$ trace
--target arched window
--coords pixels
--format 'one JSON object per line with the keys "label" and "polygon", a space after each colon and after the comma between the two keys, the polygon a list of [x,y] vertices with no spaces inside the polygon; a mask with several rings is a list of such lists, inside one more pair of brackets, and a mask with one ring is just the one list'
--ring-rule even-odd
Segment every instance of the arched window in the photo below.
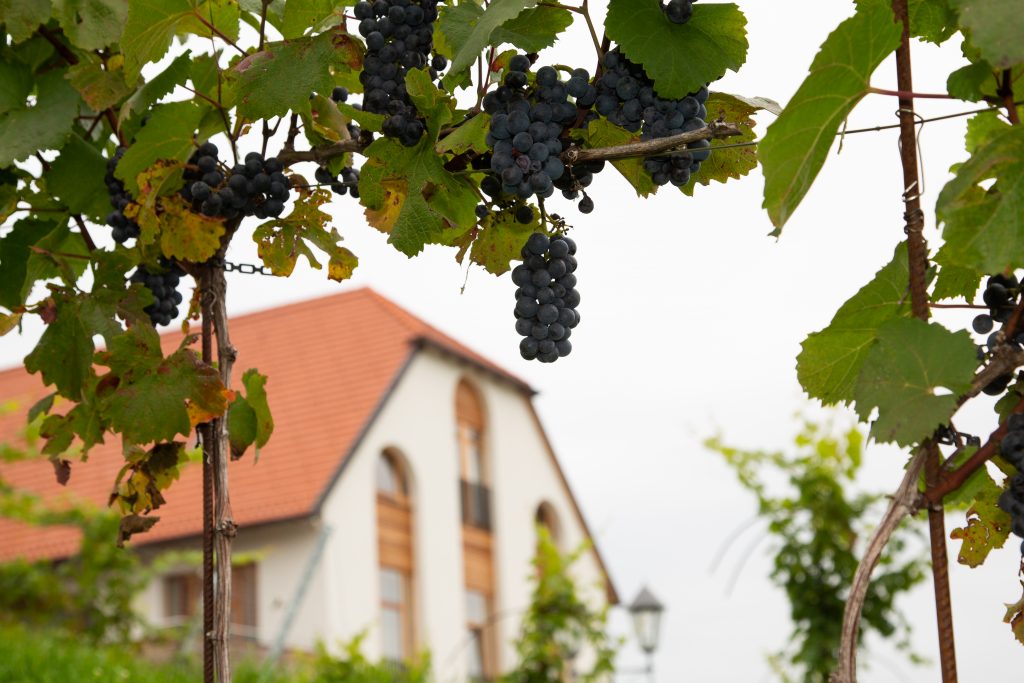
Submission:
{"label": "arched window", "polygon": [[377,514],[379,554],[380,562],[379,576],[381,607],[380,626],[382,659],[401,663],[413,654],[414,641],[413,622],[413,585],[414,567],[412,511],[407,463],[395,449],[386,449],[380,455],[376,464]]}
{"label": "arched window", "polygon": [[535,524],[546,529],[551,539],[556,546],[560,546],[560,534],[561,530],[557,515],[552,505],[545,501],[538,506],[535,515]]}

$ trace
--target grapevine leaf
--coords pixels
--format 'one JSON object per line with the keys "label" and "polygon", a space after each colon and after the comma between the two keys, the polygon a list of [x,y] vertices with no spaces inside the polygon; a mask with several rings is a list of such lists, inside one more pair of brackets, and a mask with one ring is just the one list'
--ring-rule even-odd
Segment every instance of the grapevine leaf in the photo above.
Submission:
{"label": "grapevine leaf", "polygon": [[1020,40],[1024,32],[1024,13],[1021,12],[1018,0],[951,0],[959,14],[959,26],[969,34],[971,42],[988,62],[999,69],[1009,68],[1024,61],[1024,41]]}
{"label": "grapevine leaf", "polygon": [[202,215],[191,210],[191,206],[182,197],[174,196],[158,199],[160,210],[158,216],[161,252],[167,257],[199,263],[206,261],[214,255],[220,247],[225,228],[222,221]]}
{"label": "grapevine leaf", "polygon": [[51,164],[50,168],[45,174],[47,190],[60,199],[71,212],[84,214],[99,223],[103,223],[110,208],[107,189],[103,179],[106,172],[106,161],[98,150],[74,133],[61,150],[60,154]]}
{"label": "grapevine leaf", "polygon": [[[455,51],[448,74],[444,78],[445,87],[451,89],[451,84],[457,80],[460,73],[471,65],[491,41],[491,35],[498,27],[514,19],[527,9],[537,5],[538,0],[493,0],[483,12],[477,16],[471,16],[477,14],[467,1],[460,4],[457,9],[449,9],[446,13],[446,20],[442,28],[449,43]],[[461,25],[462,30],[457,32],[452,31],[453,26]]]}
{"label": "grapevine leaf", "polygon": [[854,397],[854,388],[868,352],[876,338],[878,328],[887,321],[910,314],[910,306],[907,294],[908,270],[906,248],[902,244],[897,247],[891,262],[879,271],[871,282],[862,288],[838,310],[829,325],[821,331],[811,333],[803,343],[797,362],[798,378],[806,393],[828,405],[851,402]]}
{"label": "grapevine leaf", "polygon": [[146,80],[126,101],[119,112],[119,122],[123,124],[127,120],[133,115],[145,111],[163,97],[173,91],[176,86],[184,84],[189,75],[191,66],[191,52],[186,52],[176,58],[162,71],[157,75]]}
{"label": "grapevine leaf", "polygon": [[[93,402],[84,401],[73,407],[66,415],[49,415],[40,426],[40,435],[48,441],[42,449],[42,453],[52,456],[59,456],[68,450],[76,436],[81,440],[81,454],[83,458],[93,446],[103,442],[103,436],[107,427]],[[67,461],[61,461],[55,458],[50,458],[56,469],[59,463],[64,466],[57,470],[59,482],[63,474],[62,469],[68,468],[66,475],[71,476]]]}
{"label": "grapevine leaf", "polygon": [[82,61],[68,69],[67,78],[70,82],[81,95],[86,104],[95,111],[102,111],[116,104],[130,93],[131,89],[125,82],[123,72],[119,69],[104,69],[98,61]]}
{"label": "grapevine leaf", "polygon": [[691,19],[684,24],[676,24],[668,20],[659,3],[654,0],[609,0],[606,24],[607,35],[620,45],[622,51],[630,60],[643,66],[659,95],[667,99],[679,99],[722,77],[729,70],[737,71],[745,61],[748,47],[745,17],[735,4],[730,3],[694,5]]}
{"label": "grapevine leaf", "polygon": [[317,94],[309,99],[307,107],[302,112],[304,127],[306,135],[312,145],[317,146],[350,138],[347,126],[349,119],[345,116],[331,98]]}
{"label": "grapevine leaf", "polygon": [[954,98],[975,102],[979,101],[985,97],[983,86],[993,81],[993,70],[987,62],[982,61],[970,64],[950,73],[947,79],[947,92]]}
{"label": "grapevine leaf", "polygon": [[[977,292],[981,276],[975,270],[954,265],[942,265],[938,272],[932,298],[937,301],[954,298],[963,298],[969,301],[973,300]],[[943,261],[940,253],[936,255],[936,262],[941,265]]]}
{"label": "grapevine leaf", "polygon": [[194,134],[204,114],[210,108],[191,100],[160,105],[154,109],[145,127],[141,128],[134,141],[117,164],[115,175],[124,182],[126,190],[135,198],[140,195],[138,176],[159,160],[186,161],[194,150]]}
{"label": "grapevine leaf", "polygon": [[148,515],[144,516],[136,514],[129,514],[122,517],[119,523],[119,527],[116,542],[117,548],[124,548],[126,544],[134,534],[143,533],[148,531],[160,520],[159,516]]}
{"label": "grapevine leaf", "polygon": [[0,114],[23,107],[32,90],[34,79],[30,68],[23,64],[0,61]]}
{"label": "grapevine leaf", "polygon": [[27,274],[22,291],[22,298],[27,299],[37,281],[62,276],[67,284],[75,283],[87,267],[89,252],[81,235],[70,231],[68,222],[65,218],[34,244],[30,251],[27,264]]}
{"label": "grapevine leaf", "polygon": [[306,30],[319,24],[328,18],[335,17],[334,10],[337,3],[333,0],[306,0],[302,2],[291,2],[285,3],[282,22],[278,25],[284,39],[291,39],[303,36]]}
{"label": "grapevine leaf", "polygon": [[997,502],[1002,490],[991,478],[983,467],[980,471],[983,475],[981,488],[976,493],[973,503],[966,512],[966,526],[953,529],[950,534],[950,538],[962,542],[958,557],[959,562],[972,568],[982,565],[991,551],[1003,547],[1011,529],[1011,517],[997,506]]}
{"label": "grapevine leaf", "polygon": [[27,274],[27,267],[31,246],[35,244],[56,227],[56,223],[32,218],[27,218],[16,222],[11,230],[0,239],[0,305],[12,310],[24,303],[23,292]]}
{"label": "grapevine leaf", "polygon": [[941,44],[957,32],[957,15],[947,0],[908,0],[908,10],[911,35],[936,44]]}
{"label": "grapevine leaf", "polygon": [[212,33],[208,25],[214,26],[218,32],[233,40],[238,39],[239,21],[239,6],[230,0],[129,0],[127,17],[120,45],[125,58],[125,70],[129,77],[137,76],[146,63],[159,60],[165,55],[175,35],[191,33],[208,38]]}
{"label": "grapevine leaf", "polygon": [[764,98],[742,98],[728,93],[711,93],[706,103],[709,120],[719,118],[728,122],[737,124],[743,132],[740,136],[731,137],[726,140],[711,140],[712,153],[709,158],[702,162],[699,171],[691,176],[691,181],[680,189],[688,196],[692,196],[698,184],[707,186],[713,181],[724,183],[731,179],[739,179],[757,167],[757,156],[756,145],[715,150],[716,147],[734,145],[753,141],[755,137],[753,113],[762,109],[771,110],[779,106],[772,101]]}
{"label": "grapevine leaf", "polygon": [[0,117],[0,168],[9,166],[15,161],[19,161],[40,150],[60,148],[70,132],[79,110],[80,96],[64,78],[64,71],[54,70],[41,75],[37,81],[36,104],[30,107],[22,103],[21,107],[9,111]]}
{"label": "grapevine leaf", "polygon": [[333,84],[328,67],[332,60],[333,47],[330,33],[318,36],[268,43],[263,50],[248,56],[236,64],[232,71],[238,78],[238,110],[245,117],[252,120],[283,115],[306,106],[310,93],[331,91]]}
{"label": "grapevine leaf", "polygon": [[[639,141],[639,136],[635,135],[624,129],[602,118],[591,121],[582,133],[587,147],[594,148],[623,145]],[[658,187],[653,181],[649,173],[644,170],[644,160],[640,158],[615,159],[611,163],[632,186],[640,197],[646,197],[656,192]]]}
{"label": "grapevine leaf", "polygon": [[336,103],[338,110],[351,119],[359,123],[362,129],[375,132],[380,132],[382,127],[385,116],[380,114],[371,113],[361,109],[355,109],[353,106],[346,103]]}
{"label": "grapevine leaf", "polygon": [[226,399],[223,385],[215,368],[203,363],[194,352],[183,346],[165,359],[161,351],[159,337],[150,326],[141,325],[132,327],[114,339],[107,351],[97,354],[97,364],[110,368],[110,377],[104,377],[102,383],[113,388],[107,393],[98,393],[98,397],[113,429],[121,433],[127,442],[139,444],[172,439],[177,435],[187,435],[192,431],[187,403],[194,403],[209,414],[222,415],[226,408]]}
{"label": "grapevine leaf", "polygon": [[265,389],[267,378],[254,369],[249,369],[243,374],[242,381],[245,388],[245,395],[238,394],[234,402],[230,405],[228,415],[228,429],[231,447],[231,455],[233,459],[241,458],[248,446],[255,444],[257,458],[260,450],[268,442],[274,427]]}
{"label": "grapevine leaf", "polygon": [[122,0],[52,0],[56,17],[64,33],[75,46],[83,50],[89,51],[101,49],[118,42],[127,17],[127,4]]}
{"label": "grapevine leaf", "polygon": [[290,276],[300,255],[306,258],[312,268],[320,269],[321,265],[310,249],[310,245],[316,246],[328,256],[328,278],[337,281],[350,278],[359,261],[352,252],[338,243],[343,240],[335,228],[326,229],[332,217],[321,208],[331,201],[331,192],[318,188],[303,194],[288,216],[263,223],[254,230],[253,239],[257,242],[259,255],[264,264],[277,276]]}
{"label": "grapevine leaf", "polygon": [[965,149],[971,156],[992,139],[1010,129],[1010,124],[1003,120],[993,111],[986,111],[977,114],[968,119],[965,137]]}
{"label": "grapevine leaf", "polygon": [[3,20],[4,27],[15,45],[34,35],[38,27],[50,19],[52,12],[50,0],[0,0],[0,16]]}
{"label": "grapevine leaf", "polygon": [[491,45],[511,44],[525,52],[539,52],[554,45],[561,33],[572,24],[573,18],[572,13],[562,8],[543,5],[525,11],[495,29],[490,38]]}
{"label": "grapevine leaf", "polygon": [[510,261],[522,259],[520,252],[530,235],[534,232],[541,230],[538,211],[534,210],[534,220],[528,224],[521,224],[515,218],[515,211],[511,209],[493,212],[481,222],[481,229],[472,244],[470,258],[472,262],[482,266],[489,272],[495,275],[501,275],[510,270]]}
{"label": "grapevine leaf", "polygon": [[76,400],[81,400],[83,386],[96,375],[91,365],[95,346],[92,338],[97,334],[103,335],[108,345],[113,341],[121,330],[114,318],[114,307],[96,297],[86,296],[77,297],[60,294],[53,296],[52,321],[48,324],[35,348],[25,359],[25,368],[30,373],[40,372],[46,385],[55,385],[61,395]]}
{"label": "grapevine leaf", "polygon": [[361,199],[370,223],[380,230],[390,233],[389,242],[408,256],[416,255],[428,243],[448,244],[476,224],[475,210],[477,195],[471,182],[446,170],[443,159],[434,150],[440,128],[452,120],[451,101],[433,86],[426,71],[414,68],[407,73],[406,84],[410,96],[417,108],[428,120],[427,132],[415,147],[406,147],[397,141],[386,138],[378,139],[366,149],[368,161],[363,167],[359,186]]}
{"label": "grapevine leaf", "polygon": [[778,234],[812,184],[834,142],[839,127],[859,100],[868,92],[870,76],[878,66],[899,44],[901,29],[894,21],[889,3],[883,0],[864,0],[854,16],[842,22],[825,41],[810,67],[810,73],[777,120],[770,125],[759,149],[765,179],[764,204]]}
{"label": "grapevine leaf", "polygon": [[0,313],[0,338],[14,329],[17,329],[21,322],[22,314],[6,314]]}
{"label": "grapevine leaf", "polygon": [[[943,223],[944,245],[942,249],[943,263],[973,269],[980,273],[1000,273],[1006,266],[1017,267],[1024,265],[1024,225],[1019,218],[1024,212],[1024,129],[1009,126],[1005,131],[994,136],[960,167],[955,177],[943,188],[936,205],[937,218]],[[985,190],[980,184],[995,178],[995,183]]]}
{"label": "grapevine leaf", "polygon": [[958,396],[969,388],[978,363],[976,347],[969,333],[962,330],[955,333],[936,323],[929,324],[915,318],[902,318],[888,321],[878,328],[876,342],[867,353],[854,393],[857,413],[866,422],[876,407],[879,413],[871,428],[873,437],[882,442],[894,441],[901,446],[910,446],[930,436],[940,424],[947,422],[956,408]]}
{"label": "grapevine leaf", "polygon": [[482,154],[489,151],[486,142],[486,138],[489,128],[490,116],[482,112],[474,115],[457,127],[448,135],[437,143],[435,147],[438,154],[449,152],[456,155],[462,154],[471,150]]}
{"label": "grapevine leaf", "polygon": [[[1024,645],[1024,595],[1017,603],[1006,604],[1006,612],[1004,616],[1004,623],[1010,624],[1012,632],[1017,641]],[[1021,582],[1021,586],[1024,587],[1024,582]]]}

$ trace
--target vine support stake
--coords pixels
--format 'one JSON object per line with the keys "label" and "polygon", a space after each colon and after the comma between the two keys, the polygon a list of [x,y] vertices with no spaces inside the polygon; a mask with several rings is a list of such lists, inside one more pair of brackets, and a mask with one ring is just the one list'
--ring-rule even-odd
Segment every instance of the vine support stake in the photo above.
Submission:
{"label": "vine support stake", "polygon": [[[907,235],[911,305],[914,316],[922,320],[929,318],[928,294],[926,290],[927,246],[923,233],[924,217],[920,205],[920,182],[913,96],[901,96],[899,100],[900,140],[900,153],[904,178],[905,231]],[[940,498],[928,505],[928,516],[939,650],[943,683],[955,683],[957,679],[955,648],[948,574],[944,509]],[[893,0],[892,7],[896,18],[902,25],[901,42],[896,51],[897,81],[898,90],[905,95],[913,93],[908,0]],[[930,438],[921,443],[920,452],[924,453],[926,487],[934,486],[941,474],[941,452]]]}
{"label": "vine support stake", "polygon": [[[225,415],[203,425],[204,513],[204,683],[227,683],[231,681],[229,652],[231,591],[231,545],[237,529],[232,517],[228,485],[228,435]],[[214,336],[217,341],[217,359],[221,382],[229,388],[232,369],[237,353],[230,341],[225,301],[226,283],[223,267],[212,262],[203,266],[201,278],[202,336],[203,360],[208,363],[212,361]]]}

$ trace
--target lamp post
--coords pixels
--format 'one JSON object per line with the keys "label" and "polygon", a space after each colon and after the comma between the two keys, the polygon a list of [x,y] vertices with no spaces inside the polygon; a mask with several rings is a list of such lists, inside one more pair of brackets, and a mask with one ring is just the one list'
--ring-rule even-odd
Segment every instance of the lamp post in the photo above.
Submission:
{"label": "lamp post", "polygon": [[644,586],[628,609],[634,620],[634,625],[638,642],[647,657],[647,671],[650,683],[654,683],[653,654],[657,647],[659,638],[661,617],[665,606]]}

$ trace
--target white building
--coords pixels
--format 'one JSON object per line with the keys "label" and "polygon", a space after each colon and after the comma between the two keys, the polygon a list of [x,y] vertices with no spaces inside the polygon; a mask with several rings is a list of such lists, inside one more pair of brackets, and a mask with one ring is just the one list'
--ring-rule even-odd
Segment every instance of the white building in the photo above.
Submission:
{"label": "white building", "polygon": [[[235,570],[233,610],[236,633],[249,635],[264,646],[309,649],[319,640],[334,645],[366,631],[365,652],[371,658],[401,659],[428,648],[439,680],[462,680],[474,672],[488,677],[515,664],[512,643],[530,597],[530,563],[536,543],[536,521],[547,524],[563,551],[592,540],[531,402],[532,391],[525,383],[368,289],[360,290],[236,318],[231,323],[232,342],[239,350],[237,374],[252,366],[270,377],[267,388],[276,430],[256,463],[251,452],[230,467],[232,507],[239,531],[233,548],[258,560]],[[198,548],[201,525],[200,467],[193,466],[171,488],[153,531],[132,540],[145,553],[178,548]],[[198,608],[199,576],[185,567],[151,584],[140,602],[146,616],[155,624],[175,624]],[[13,522],[0,519],[0,559],[58,557],[73,553],[78,539],[67,529],[29,530]],[[74,463],[69,490],[104,504],[120,463],[119,444],[113,441],[92,451],[88,463]],[[575,565],[578,583],[597,607],[618,601],[596,546]],[[47,463],[18,463],[0,469],[8,482],[53,496],[60,492]],[[45,393],[37,378],[18,368],[0,373],[0,398],[27,407]],[[25,414],[0,416],[0,441],[15,434]],[[181,335],[166,335],[165,348],[177,347]]]}

